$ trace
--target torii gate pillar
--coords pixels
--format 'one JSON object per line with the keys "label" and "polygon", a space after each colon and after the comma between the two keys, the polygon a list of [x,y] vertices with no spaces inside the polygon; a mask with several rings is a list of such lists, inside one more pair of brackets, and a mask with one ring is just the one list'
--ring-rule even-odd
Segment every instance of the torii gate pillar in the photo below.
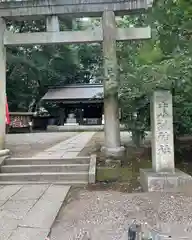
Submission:
{"label": "torii gate pillar", "polygon": [[116,56],[116,28],[115,15],[113,11],[104,11],[102,18],[103,37],[103,41],[104,75],[104,115],[105,123],[104,127],[105,133],[105,145],[102,149],[106,156],[115,157],[119,157],[123,155],[124,151],[124,147],[121,147],[120,138],[120,126],[119,119],[118,96],[118,88],[119,84],[117,79],[118,79],[117,57]]}

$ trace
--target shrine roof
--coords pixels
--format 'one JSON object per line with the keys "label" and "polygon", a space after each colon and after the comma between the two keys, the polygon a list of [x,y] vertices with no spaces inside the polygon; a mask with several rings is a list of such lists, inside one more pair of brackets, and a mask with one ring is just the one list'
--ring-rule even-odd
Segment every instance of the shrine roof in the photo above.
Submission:
{"label": "shrine roof", "polygon": [[68,85],[63,87],[59,86],[49,88],[47,93],[43,96],[42,100],[51,101],[62,100],[66,101],[75,100],[102,100],[103,98],[103,85],[99,84],[81,84],[77,85]]}

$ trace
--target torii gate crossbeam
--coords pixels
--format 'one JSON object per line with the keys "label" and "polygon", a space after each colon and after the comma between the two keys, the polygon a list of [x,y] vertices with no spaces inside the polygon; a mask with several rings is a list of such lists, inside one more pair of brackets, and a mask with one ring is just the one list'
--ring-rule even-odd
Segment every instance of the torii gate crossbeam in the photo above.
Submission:
{"label": "torii gate crossbeam", "polygon": [[69,15],[74,17],[72,18],[79,17],[101,17],[104,10],[105,11],[114,11],[116,15],[124,15],[135,12],[144,11],[148,9],[152,4],[152,0],[40,0],[34,1],[31,0],[27,1],[2,1],[0,4],[0,16],[7,19],[18,18],[28,19],[31,18],[41,18],[46,16],[55,15],[60,16],[65,15]]}

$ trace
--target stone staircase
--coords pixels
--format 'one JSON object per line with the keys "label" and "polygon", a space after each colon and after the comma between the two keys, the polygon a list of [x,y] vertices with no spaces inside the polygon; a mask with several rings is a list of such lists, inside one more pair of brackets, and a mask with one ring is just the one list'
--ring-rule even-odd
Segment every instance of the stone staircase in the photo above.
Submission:
{"label": "stone staircase", "polygon": [[12,157],[6,158],[0,168],[0,184],[25,184],[40,183],[38,184],[53,183],[71,185],[78,185],[91,183],[95,183],[96,162],[96,158],[93,154],[91,157],[86,157],[60,158],[10,158]]}

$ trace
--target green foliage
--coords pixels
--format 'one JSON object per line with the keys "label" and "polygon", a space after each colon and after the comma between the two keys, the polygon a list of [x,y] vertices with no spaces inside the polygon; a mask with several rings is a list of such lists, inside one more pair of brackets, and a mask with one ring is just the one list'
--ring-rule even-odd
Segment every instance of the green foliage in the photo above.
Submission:
{"label": "green foliage", "polygon": [[[60,85],[80,83],[101,82],[101,54],[100,45],[96,44],[84,44],[79,46],[73,45],[61,45],[18,47],[7,48],[7,93],[10,111],[23,111],[34,110],[37,104],[46,91],[49,85]],[[10,31],[22,33],[23,32],[36,32],[45,31],[45,25],[43,21],[31,21],[27,22],[8,22],[7,24]],[[70,23],[66,22],[61,24],[61,29],[65,30],[70,27]],[[79,21],[75,27],[77,30],[82,27]],[[84,28],[87,28],[85,24]]]}
{"label": "green foliage", "polygon": [[[191,122],[192,114],[192,66],[192,47],[191,43],[192,35],[192,8],[191,1],[183,0],[156,0],[152,10],[144,20],[152,26],[152,39],[148,41],[138,42],[131,42],[131,44],[121,44],[119,51],[119,58],[121,86],[120,93],[121,104],[124,114],[126,124],[134,129],[147,129],[149,125],[149,101],[151,93],[157,88],[161,87],[169,89],[173,92],[175,134],[192,133],[192,126]],[[133,121],[133,115],[137,112],[137,118]],[[138,25],[137,18],[134,25]]]}
{"label": "green foliage", "polygon": [[[119,71],[120,87],[119,94],[121,107],[123,111],[123,120],[132,130],[138,133],[143,137],[143,132],[149,128],[149,103],[151,94],[156,88],[161,87],[169,89],[173,92],[174,116],[174,127],[176,135],[187,133],[192,133],[192,46],[192,4],[191,0],[155,0],[153,9],[148,14],[132,15],[128,17],[123,17],[116,22],[119,27],[142,26],[150,25],[152,29],[152,40],[121,42],[117,43],[117,51]],[[8,49],[7,54],[8,67],[7,68],[7,93],[11,110],[27,110],[32,103],[37,103],[46,91],[46,86],[56,84],[102,82],[103,78],[103,73],[101,47],[99,44],[83,44],[78,46],[73,45],[69,46],[62,45],[52,46],[36,46],[25,48],[21,47]],[[8,23],[10,30],[18,32],[44,31],[45,27],[44,23],[40,21],[34,21],[30,22],[14,23],[12,22]],[[90,28],[101,25],[100,19],[94,19],[87,22],[77,21],[74,30]],[[70,27],[70,23],[62,23],[61,29],[66,29]]]}

